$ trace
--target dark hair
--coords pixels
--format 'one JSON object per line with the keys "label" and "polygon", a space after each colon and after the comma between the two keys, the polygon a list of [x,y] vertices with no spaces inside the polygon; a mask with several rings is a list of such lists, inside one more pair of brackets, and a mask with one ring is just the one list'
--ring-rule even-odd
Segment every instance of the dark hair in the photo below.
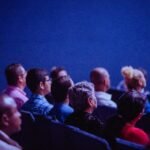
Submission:
{"label": "dark hair", "polygon": [[140,94],[135,91],[131,91],[133,92],[128,92],[122,95],[119,100],[118,105],[118,114],[110,118],[107,122],[105,126],[104,133],[105,137],[110,143],[112,147],[116,146],[115,143],[115,138],[121,136],[121,131],[124,126],[126,123],[131,121],[137,117],[143,110],[145,105],[145,98]]}
{"label": "dark hair", "polygon": [[49,76],[47,71],[43,69],[35,68],[31,69],[30,69],[27,74],[26,81],[28,87],[31,91],[32,92],[36,92],[37,88],[38,90],[39,84],[42,80],[43,83],[45,80],[45,76]]}
{"label": "dark hair", "polygon": [[114,116],[109,119],[106,124],[105,134],[106,134],[108,139],[112,137],[118,137],[122,136],[120,135],[121,133],[120,132],[126,123],[131,121],[137,117],[143,110],[145,105],[145,100],[143,96],[135,91],[133,92],[128,92],[122,95],[119,100],[118,105],[118,111],[117,115]]}
{"label": "dark hair", "polygon": [[66,98],[68,93],[68,89],[72,86],[73,83],[71,78],[68,76],[64,76],[60,77],[52,82],[51,88],[51,92],[53,97],[56,102],[64,102],[64,101]]}
{"label": "dark hair", "polygon": [[67,74],[67,71],[62,67],[54,67],[51,69],[50,76],[52,80],[54,80],[58,78],[59,78],[59,73],[62,71],[66,71]]}
{"label": "dark hair", "polygon": [[118,103],[118,115],[120,115],[126,122],[130,122],[131,121],[135,118],[143,111],[145,104],[145,97],[143,96],[139,93],[135,91],[131,91],[133,92],[128,92],[121,96]]}
{"label": "dark hair", "polygon": [[22,65],[17,63],[13,63],[13,64],[8,65],[5,70],[5,74],[8,85],[16,85],[18,80],[18,76],[21,75],[22,71],[21,73],[20,67],[24,67]]}

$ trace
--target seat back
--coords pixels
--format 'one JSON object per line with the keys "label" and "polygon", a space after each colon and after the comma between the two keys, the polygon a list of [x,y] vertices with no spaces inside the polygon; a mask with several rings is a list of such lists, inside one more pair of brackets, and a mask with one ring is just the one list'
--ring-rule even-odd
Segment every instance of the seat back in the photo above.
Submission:
{"label": "seat back", "polygon": [[107,106],[99,106],[94,110],[93,115],[94,115],[98,118],[103,122],[105,123],[108,118],[116,114],[117,113],[117,109],[116,108],[112,108]]}
{"label": "seat back", "polygon": [[136,126],[142,129],[149,135],[150,135],[150,113],[146,113],[148,114],[143,115],[141,119],[137,122]]}
{"label": "seat back", "polygon": [[21,111],[21,118],[22,120],[21,131],[13,135],[12,134],[12,138],[16,141],[22,146],[24,150],[28,150],[33,149],[34,137],[35,133],[34,135],[34,125],[35,119],[34,117],[30,112],[26,111]]}
{"label": "seat back", "polygon": [[69,126],[68,125],[66,132],[67,139],[68,143],[68,149],[75,150],[85,150],[83,149],[89,150],[87,149],[92,150],[90,149],[97,150],[110,150],[110,149],[109,145],[105,139],[98,137],[85,131],[79,129],[75,127]]}
{"label": "seat back", "polygon": [[112,95],[112,100],[114,100],[117,104],[120,97],[121,96],[126,92],[124,91],[123,91],[115,89],[109,89],[108,92],[109,93]]}
{"label": "seat back", "polygon": [[123,139],[117,138],[116,140],[118,149],[121,150],[145,150],[146,149],[144,145],[138,144],[128,141],[127,141]]}

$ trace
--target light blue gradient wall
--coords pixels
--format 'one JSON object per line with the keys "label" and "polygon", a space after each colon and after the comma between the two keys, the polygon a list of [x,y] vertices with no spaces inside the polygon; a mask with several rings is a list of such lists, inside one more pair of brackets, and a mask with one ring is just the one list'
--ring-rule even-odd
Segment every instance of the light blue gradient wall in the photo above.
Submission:
{"label": "light blue gradient wall", "polygon": [[142,67],[146,69],[150,72],[150,63],[149,59],[150,49],[150,0],[1,0],[0,3],[0,89],[4,88],[6,83],[3,72],[7,64],[14,62],[20,62],[28,69],[32,67],[42,67],[48,69],[55,65],[59,65],[63,66],[68,70],[75,81],[79,81],[85,79],[89,79],[89,73],[92,68],[98,66],[106,67],[110,71],[113,86],[115,86],[122,78],[120,74],[120,68],[124,65],[132,65],[135,67]]}

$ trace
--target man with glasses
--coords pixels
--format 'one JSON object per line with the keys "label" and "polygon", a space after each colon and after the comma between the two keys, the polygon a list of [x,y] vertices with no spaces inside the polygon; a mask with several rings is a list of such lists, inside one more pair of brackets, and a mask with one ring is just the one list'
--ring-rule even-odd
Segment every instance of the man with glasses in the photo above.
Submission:
{"label": "man with glasses", "polygon": [[33,68],[34,69],[30,69],[28,72],[26,80],[27,82],[27,86],[30,90],[32,93],[32,94],[28,102],[24,104],[25,105],[21,108],[24,110],[31,112],[32,114],[47,115],[50,110],[52,109],[53,105],[52,105],[45,99],[45,95],[49,93],[51,88],[51,81],[50,79],[47,71],[43,69]]}

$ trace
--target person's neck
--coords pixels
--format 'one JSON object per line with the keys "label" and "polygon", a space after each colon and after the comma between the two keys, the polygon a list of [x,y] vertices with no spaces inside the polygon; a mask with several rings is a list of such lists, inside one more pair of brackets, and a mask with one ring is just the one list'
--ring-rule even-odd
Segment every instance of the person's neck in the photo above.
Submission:
{"label": "person's neck", "polygon": [[84,112],[86,112],[90,114],[94,113],[93,112],[93,109],[91,108],[87,108],[87,110],[86,108]]}
{"label": "person's neck", "polygon": [[38,90],[33,93],[33,94],[45,96],[45,93],[42,91]]}
{"label": "person's neck", "polygon": [[0,129],[2,131],[7,135],[10,136],[11,134],[9,131],[4,128]]}
{"label": "person's neck", "polygon": [[97,86],[96,88],[95,86],[95,91],[98,92],[106,92],[107,91],[105,87],[106,86]]}
{"label": "person's neck", "polygon": [[25,86],[21,84],[18,84],[15,86],[22,90],[24,90]]}

